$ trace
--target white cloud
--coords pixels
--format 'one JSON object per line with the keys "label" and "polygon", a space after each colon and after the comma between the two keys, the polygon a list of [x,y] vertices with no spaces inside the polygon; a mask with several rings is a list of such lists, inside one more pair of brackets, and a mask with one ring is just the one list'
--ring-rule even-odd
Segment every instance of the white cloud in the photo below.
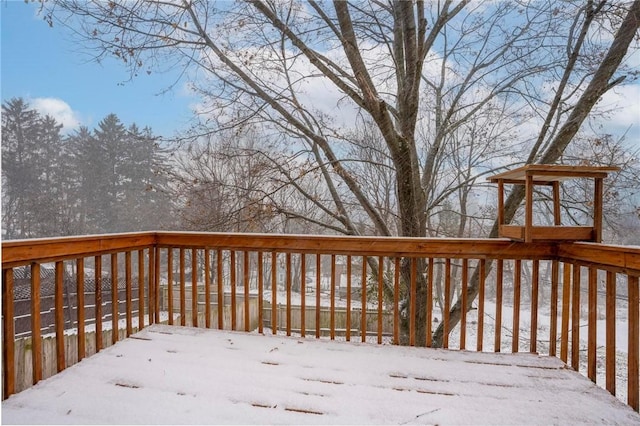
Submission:
{"label": "white cloud", "polygon": [[63,125],[62,133],[67,133],[79,127],[81,123],[80,117],[77,112],[73,111],[69,104],[62,100],[57,98],[35,98],[30,100],[30,105],[43,116],[48,115],[54,118],[58,122]]}

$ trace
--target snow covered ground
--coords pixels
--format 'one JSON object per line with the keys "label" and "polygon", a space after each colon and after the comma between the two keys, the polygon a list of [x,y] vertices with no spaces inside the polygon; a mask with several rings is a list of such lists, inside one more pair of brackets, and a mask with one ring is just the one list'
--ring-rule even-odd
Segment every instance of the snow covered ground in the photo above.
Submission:
{"label": "snow covered ground", "polygon": [[557,359],[528,354],[493,354],[352,343],[157,325],[153,325],[25,391],[11,397],[2,403],[2,424],[359,424],[561,424],[594,423],[640,424],[640,415],[579,374],[568,369]]}

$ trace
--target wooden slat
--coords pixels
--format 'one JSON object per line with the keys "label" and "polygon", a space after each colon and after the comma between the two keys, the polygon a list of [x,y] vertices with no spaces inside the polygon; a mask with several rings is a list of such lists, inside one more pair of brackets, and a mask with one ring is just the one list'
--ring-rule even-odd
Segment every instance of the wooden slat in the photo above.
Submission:
{"label": "wooden slat", "polygon": [[597,325],[597,270],[591,266],[588,271],[588,339],[587,362],[587,375],[595,384],[596,378],[596,349],[597,343],[596,339]]}
{"label": "wooden slat", "polygon": [[236,254],[235,250],[230,250],[230,276],[231,298],[231,330],[237,330],[237,301],[236,288],[237,284],[236,279],[237,265],[236,258]]}
{"label": "wooden slat", "polygon": [[483,350],[484,312],[485,294],[486,270],[486,259],[480,259],[479,279],[478,300],[478,309],[477,340],[476,349],[479,353]]}
{"label": "wooden slat", "polygon": [[514,267],[514,288],[513,311],[512,353],[516,353],[519,352],[519,339],[520,317],[521,284],[521,274],[522,266],[520,260],[516,260]]}
{"label": "wooden slat", "polygon": [[361,309],[362,307],[361,316],[361,341],[366,343],[367,325],[367,267],[367,258],[363,256],[362,261],[362,268],[361,291]]}
{"label": "wooden slat", "polygon": [[153,284],[153,293],[154,319],[155,323],[160,323],[160,295],[159,293],[160,289],[159,287],[160,283],[159,279],[160,275],[159,247],[150,247],[150,263],[149,272],[151,277],[150,280]]}
{"label": "wooden slat", "polygon": [[529,175],[525,175],[525,216],[524,237],[524,241],[528,243],[532,242],[533,238],[532,228],[533,226],[533,176]]}
{"label": "wooden slat", "polygon": [[250,296],[249,298],[250,280],[249,259],[250,253],[246,251],[243,254],[243,270],[244,288],[243,286],[244,294],[244,329],[246,332],[250,331]]}
{"label": "wooden slat", "polygon": [[218,329],[222,330],[224,327],[224,297],[223,274],[223,261],[222,250],[218,249],[216,255],[216,267],[217,277],[216,282],[217,286],[218,308]]}
{"label": "wooden slat", "polygon": [[174,295],[173,286],[174,282],[173,271],[174,265],[173,252],[173,248],[168,248],[167,255],[167,306],[169,315],[168,318],[168,324],[173,326],[174,312],[173,301]]}
{"label": "wooden slat", "polygon": [[426,318],[426,346],[431,348],[432,344],[432,333],[433,311],[433,295],[434,273],[434,258],[428,258],[427,275],[428,273],[427,282],[427,295]]}
{"label": "wooden slat", "polygon": [[185,249],[180,247],[179,254],[179,266],[180,288],[180,326],[186,326],[186,287],[185,264]]}
{"label": "wooden slat", "polygon": [[594,193],[593,216],[594,238],[594,242],[600,243],[602,239],[603,200],[603,178],[595,178],[594,183]]}
{"label": "wooden slat", "polygon": [[560,182],[554,181],[552,185],[553,201],[554,225],[559,226],[561,225],[561,215],[560,192]]}
{"label": "wooden slat", "polygon": [[[286,288],[286,335],[291,337],[291,325],[292,317],[291,312],[292,290],[292,275],[291,264],[292,262],[291,253],[286,253],[285,257],[286,261],[286,278],[285,282]],[[335,261],[335,257],[331,260]]]}
{"label": "wooden slat", "polygon": [[125,302],[126,306],[126,336],[129,337],[133,333],[132,318],[132,255],[130,250],[125,253],[125,282],[126,290],[125,288],[126,296]]}
{"label": "wooden slat", "polygon": [[[264,306],[264,270],[263,265],[264,259],[263,252],[259,251],[257,255],[258,279],[258,331],[261,335],[264,331],[264,316],[263,312]],[[304,296],[302,299],[303,307],[304,305]],[[304,326],[303,328],[302,336],[304,337]],[[304,312],[304,307],[302,309]]]}
{"label": "wooden slat", "polygon": [[192,300],[191,307],[191,322],[193,327],[198,327],[198,270],[197,253],[197,249],[193,248],[191,251],[191,296]]}
{"label": "wooden slat", "polygon": [[[145,299],[144,295],[145,283],[144,260],[144,250],[138,250],[138,329],[141,330],[145,325]],[[172,319],[170,323],[172,325]],[[172,318],[172,315],[169,316]]]}
{"label": "wooden slat", "polygon": [[[399,338],[400,332],[400,322],[399,301],[399,297],[400,289],[399,285],[400,279],[400,258],[395,256],[394,261],[394,290],[393,313],[394,314],[393,321],[393,343],[397,346],[400,342]],[[350,328],[348,324],[347,329]]]}
{"label": "wooden slat", "polygon": [[315,291],[315,337],[320,339],[320,300],[321,278],[321,255],[316,253],[316,278],[315,282],[316,286]]}
{"label": "wooden slat", "polygon": [[378,298],[377,315],[378,315],[377,322],[377,343],[380,344],[382,343],[382,315],[383,295],[384,275],[383,262],[383,258],[381,255],[378,259],[378,266],[379,264],[378,273],[377,294]]}
{"label": "wooden slat", "polygon": [[306,254],[301,254],[300,270],[301,284],[300,282],[301,290],[300,288],[301,304],[300,316],[301,326],[301,338],[306,336]]}
{"label": "wooden slat", "polygon": [[499,225],[503,225],[505,223],[504,216],[504,183],[502,179],[497,182],[498,186],[498,202],[497,217],[497,221]]}
{"label": "wooden slat", "polygon": [[608,270],[606,278],[606,310],[605,314],[606,318],[606,353],[605,357],[606,369],[606,388],[612,395],[616,395],[616,275]]}
{"label": "wooden slat", "polygon": [[118,335],[119,303],[118,280],[118,257],[117,253],[111,254],[110,264],[111,274],[110,272],[111,282],[111,296],[112,300],[111,307],[112,326],[111,339],[112,344],[117,343],[118,339]]}
{"label": "wooden slat", "polygon": [[42,348],[41,329],[40,300],[40,264],[34,262],[31,266],[31,319],[32,341],[32,385],[38,383],[42,378]]}
{"label": "wooden slat", "polygon": [[210,261],[211,263],[210,250],[205,248],[204,253],[204,280],[205,302],[205,328],[211,328],[211,278]]}
{"label": "wooden slat", "polygon": [[95,277],[95,323],[96,331],[95,335],[96,343],[96,352],[99,352],[102,348],[102,256],[95,256],[94,260],[95,270],[94,279]]}
{"label": "wooden slat", "polygon": [[64,326],[64,265],[62,261],[58,261],[55,264],[55,321],[56,347],[56,364],[57,372],[63,371],[66,367],[65,355]]}
{"label": "wooden slat", "polygon": [[346,323],[346,341],[351,341],[351,318],[352,288],[352,258],[349,254],[347,257],[347,290]]}
{"label": "wooden slat", "polygon": [[498,259],[496,267],[496,302],[495,323],[494,346],[494,352],[501,352],[501,342],[502,320],[502,307],[503,299],[502,295],[503,283],[503,275],[504,263],[502,259]]}
{"label": "wooden slat", "polygon": [[335,283],[336,267],[336,256],[334,253],[331,257],[331,267],[330,290],[330,336],[331,340],[335,340],[335,327],[336,323],[335,318],[335,295],[336,291],[335,289],[336,281]]}
{"label": "wooden slat", "polygon": [[538,260],[534,260],[532,263],[532,273],[531,296],[531,306],[530,329],[530,353],[537,353],[537,341],[538,319],[539,290],[539,271],[540,265]]}
{"label": "wooden slat", "polygon": [[639,315],[640,293],[639,287],[640,283],[639,277],[630,275],[628,278],[628,294],[629,298],[628,305],[628,316],[629,320],[628,337],[628,396],[628,403],[636,412],[640,411],[639,373],[640,361],[640,319]]}
{"label": "wooden slat", "polygon": [[553,260],[551,266],[551,280],[550,309],[550,320],[549,343],[549,356],[557,356],[557,339],[558,317],[558,302],[559,280],[559,261]]}
{"label": "wooden slat", "polygon": [[78,346],[77,350],[78,362],[82,360],[86,356],[85,337],[85,290],[84,285],[85,279],[84,262],[84,258],[78,258],[76,261],[76,281],[77,303],[77,318],[78,340]]}
{"label": "wooden slat", "polygon": [[410,295],[409,299],[410,303],[409,316],[409,342],[410,346],[415,346],[416,329],[416,318],[417,314],[416,310],[417,284],[417,263],[415,258],[410,258]]}
{"label": "wooden slat", "polygon": [[[531,241],[551,241],[586,240],[592,240],[594,237],[594,228],[590,226],[532,226],[530,230],[530,235]],[[527,228],[522,226],[514,225],[501,225],[499,228],[499,236],[521,241],[526,241],[526,234]],[[527,257],[517,256],[520,258],[525,258]]]}
{"label": "wooden slat", "polygon": [[[272,312],[271,316],[272,330],[272,334],[277,334],[278,317],[277,302],[277,253],[272,251],[271,264],[271,282],[272,304]],[[318,332],[319,335],[319,329]]]}
{"label": "wooden slat", "polygon": [[11,395],[15,393],[16,388],[15,383],[15,339],[14,308],[14,276],[12,267],[7,269],[3,269],[2,284],[3,299],[2,308],[3,321],[2,346],[3,374],[3,399],[7,399]]}
{"label": "wooden slat", "polygon": [[570,310],[571,284],[572,275],[571,277],[572,269],[570,263],[563,263],[563,279],[562,302],[561,338],[561,352],[560,359],[567,364],[568,360],[569,329]]}
{"label": "wooden slat", "polygon": [[447,258],[445,261],[445,272],[444,301],[443,324],[444,328],[443,337],[443,348],[447,350],[449,342],[450,324],[451,294],[451,259]]}
{"label": "wooden slat", "polygon": [[460,349],[462,350],[466,349],[466,333],[467,311],[467,307],[468,299],[467,295],[468,275],[468,260],[463,258],[462,262],[461,303],[463,308],[461,312],[460,327]]}
{"label": "wooden slat", "polygon": [[572,330],[571,365],[574,370],[579,371],[579,361],[580,349],[579,345],[580,341],[579,337],[580,325],[580,304],[581,270],[580,266],[573,264],[573,271],[572,294]]}

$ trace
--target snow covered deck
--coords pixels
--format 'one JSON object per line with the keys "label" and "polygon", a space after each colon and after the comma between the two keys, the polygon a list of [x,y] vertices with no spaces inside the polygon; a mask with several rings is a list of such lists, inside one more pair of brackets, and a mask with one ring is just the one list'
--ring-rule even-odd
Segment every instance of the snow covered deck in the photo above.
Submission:
{"label": "snow covered deck", "polygon": [[640,424],[640,415],[578,373],[569,369],[557,358],[525,354],[496,354],[339,342],[160,325],[153,325],[21,393],[13,395],[2,403],[2,424],[392,424],[560,424],[595,423]]}

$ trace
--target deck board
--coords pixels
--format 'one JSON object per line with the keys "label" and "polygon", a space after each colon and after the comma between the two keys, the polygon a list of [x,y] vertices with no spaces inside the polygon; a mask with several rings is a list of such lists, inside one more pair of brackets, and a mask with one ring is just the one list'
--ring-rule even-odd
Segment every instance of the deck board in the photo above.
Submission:
{"label": "deck board", "polygon": [[640,415],[579,374],[569,369],[558,359],[528,354],[500,354],[428,349],[292,338],[169,326],[154,325],[47,380],[4,401],[2,407],[2,424],[388,424],[550,424],[601,423],[640,424]]}

